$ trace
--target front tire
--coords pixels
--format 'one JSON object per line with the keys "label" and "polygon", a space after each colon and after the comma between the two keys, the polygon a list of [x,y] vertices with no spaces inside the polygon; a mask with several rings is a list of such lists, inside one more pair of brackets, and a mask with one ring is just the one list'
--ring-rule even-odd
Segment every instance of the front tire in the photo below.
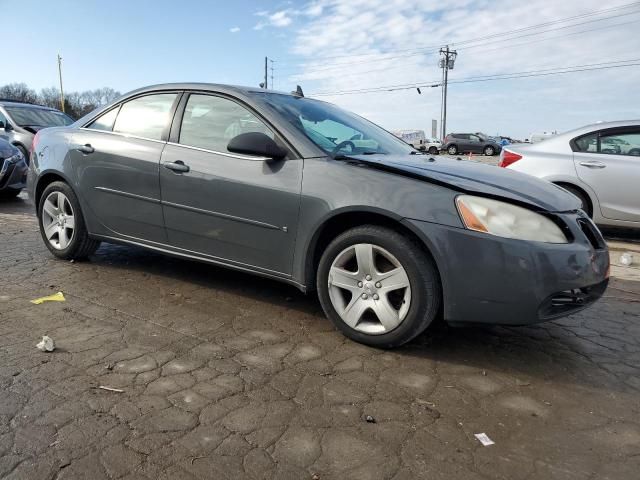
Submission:
{"label": "front tire", "polygon": [[69,185],[60,181],[56,181],[47,186],[41,196],[38,208],[38,221],[42,238],[45,244],[52,254],[59,258],[68,260],[83,259],[95,252],[101,243],[89,237],[77,197]]}
{"label": "front tire", "polygon": [[456,145],[452,145],[447,148],[448,155],[457,155],[458,151],[458,149]]}
{"label": "front tire", "polygon": [[316,279],[319,298],[325,314],[342,333],[353,340],[373,347],[384,348],[397,347],[411,340],[424,331],[434,319],[439,309],[441,300],[441,286],[438,272],[431,258],[411,239],[391,229],[373,225],[364,225],[346,231],[333,240],[325,250],[320,261]]}
{"label": "front tire", "polygon": [[428,153],[432,155],[437,155],[439,153],[437,148],[432,146],[432,147],[429,148]]}
{"label": "front tire", "polygon": [[489,156],[494,156],[496,152],[494,147],[490,146],[486,146],[484,149],[484,155]]}

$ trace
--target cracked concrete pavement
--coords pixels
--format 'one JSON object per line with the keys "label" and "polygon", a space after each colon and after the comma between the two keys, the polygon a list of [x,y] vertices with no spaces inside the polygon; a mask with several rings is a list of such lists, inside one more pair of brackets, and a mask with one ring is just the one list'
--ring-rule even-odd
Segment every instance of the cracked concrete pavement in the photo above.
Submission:
{"label": "cracked concrete pavement", "polygon": [[[42,244],[31,204],[22,197],[0,205],[0,478],[17,479],[314,479],[636,479],[640,468],[640,282],[636,271],[614,266],[612,284],[604,299],[587,311],[562,320],[525,328],[484,327],[453,329],[438,325],[405,347],[394,351],[373,350],[345,339],[325,320],[315,296],[305,296],[291,287],[260,278],[128,247],[103,245],[88,263],[55,260]],[[52,353],[39,352],[34,346],[44,333],[54,338],[58,349]],[[32,305],[30,299],[63,291],[67,302]],[[485,432],[496,444],[484,448],[473,434]],[[99,386],[121,389],[122,393],[104,390]]]}

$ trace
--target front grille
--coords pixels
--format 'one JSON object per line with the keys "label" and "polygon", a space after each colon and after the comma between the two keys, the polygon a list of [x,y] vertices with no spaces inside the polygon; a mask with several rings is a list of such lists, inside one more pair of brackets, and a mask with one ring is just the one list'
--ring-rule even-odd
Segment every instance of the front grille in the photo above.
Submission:
{"label": "front grille", "polygon": [[586,287],[562,291],[556,293],[548,297],[541,305],[538,312],[541,319],[547,320],[571,314],[585,308],[593,303],[602,296],[608,284],[608,278],[598,284]]}
{"label": "front grille", "polygon": [[595,225],[589,220],[584,218],[579,218],[577,222],[580,228],[590,243],[594,248],[598,250],[606,248],[606,244],[604,239],[599,231]]}

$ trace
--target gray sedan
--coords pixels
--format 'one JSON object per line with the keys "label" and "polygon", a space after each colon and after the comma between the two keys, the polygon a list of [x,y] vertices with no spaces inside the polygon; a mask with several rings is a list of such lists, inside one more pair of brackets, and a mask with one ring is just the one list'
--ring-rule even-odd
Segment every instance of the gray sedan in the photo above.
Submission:
{"label": "gray sedan", "polygon": [[598,225],[640,228],[640,196],[637,189],[640,184],[640,121],[621,121],[595,124],[552,137],[541,142],[529,145],[508,145],[502,152],[501,166],[537,177],[552,182],[565,188],[580,199],[583,209]]}
{"label": "gray sedan", "polygon": [[579,209],[579,200],[561,188],[526,175],[471,162],[429,158],[369,121],[327,103],[305,98],[300,91],[288,94],[238,87],[192,83],[160,85],[136,90],[67,127],[42,130],[35,138],[28,185],[36,206],[43,242],[53,255],[67,260],[89,257],[103,241],[140,246],[164,253],[232,268],[287,282],[304,291],[317,290],[324,311],[337,328],[356,341],[379,347],[396,347],[416,337],[439,315],[452,324],[477,323],[528,324],[552,319],[584,309],[600,297],[608,284],[608,251],[599,231]]}

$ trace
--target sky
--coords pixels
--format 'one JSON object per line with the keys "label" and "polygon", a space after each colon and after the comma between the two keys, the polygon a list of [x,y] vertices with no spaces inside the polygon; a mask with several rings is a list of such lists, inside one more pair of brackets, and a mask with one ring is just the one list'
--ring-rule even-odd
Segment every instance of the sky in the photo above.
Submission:
{"label": "sky", "polygon": [[[332,102],[366,117],[390,130],[423,129],[430,135],[432,119],[440,119],[441,88],[421,88],[422,94],[413,89],[353,94],[334,94],[346,91],[398,85],[439,83],[438,47],[448,44],[459,53],[450,73],[450,81],[503,73],[524,72],[634,59],[640,64],[640,2],[625,8],[505,35],[509,31],[630,4],[631,0],[604,2],[597,0],[393,0],[212,1],[174,0],[49,1],[21,0],[19,10],[30,13],[12,20],[3,15],[3,37],[14,43],[1,60],[0,84],[23,82],[36,89],[58,85],[57,54],[62,55],[64,90],[77,91],[109,86],[123,93],[146,85],[179,81],[223,83],[256,86],[263,81],[265,56],[271,58],[276,89],[290,91],[299,83],[306,95]],[[508,80],[450,84],[447,128],[448,132],[480,132],[526,138],[533,132],[563,131],[599,121],[640,118],[640,65]],[[15,0],[0,0],[0,13],[14,10]]]}

